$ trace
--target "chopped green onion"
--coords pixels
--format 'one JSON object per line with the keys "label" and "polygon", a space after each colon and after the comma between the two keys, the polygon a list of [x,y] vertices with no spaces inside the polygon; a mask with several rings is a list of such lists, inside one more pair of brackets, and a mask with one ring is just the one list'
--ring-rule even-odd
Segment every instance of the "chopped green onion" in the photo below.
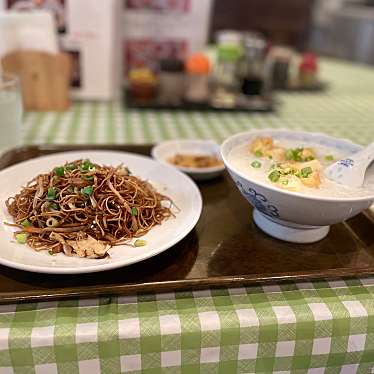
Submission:
{"label": "chopped green onion", "polygon": [[251,165],[253,168],[260,168],[262,164],[258,161],[256,160],[252,162]]}
{"label": "chopped green onion", "polygon": [[286,179],[284,179],[280,182],[284,185],[288,185],[289,181]]}
{"label": "chopped green onion", "polygon": [[302,169],[301,170],[301,176],[302,178],[306,178],[310,176],[309,175],[313,173],[313,171],[311,167],[306,167]]}
{"label": "chopped green onion", "polygon": [[64,167],[56,167],[54,170],[54,171],[56,175],[56,176],[60,177],[64,176],[65,172],[65,171]]}
{"label": "chopped green onion", "polygon": [[132,217],[133,216],[137,216],[138,215],[138,211],[136,207],[132,207],[131,210]]}
{"label": "chopped green onion", "polygon": [[278,182],[278,181],[280,177],[280,172],[277,170],[275,170],[271,172],[268,176],[269,180],[274,183]]}
{"label": "chopped green onion", "polygon": [[281,169],[279,170],[280,174],[285,175],[291,174],[293,171],[293,169],[289,167],[285,167],[287,168]]}
{"label": "chopped green onion", "polygon": [[26,233],[19,233],[15,235],[15,236],[17,243],[21,244],[25,244],[27,241],[28,234]]}
{"label": "chopped green onion", "polygon": [[70,163],[66,165],[65,168],[66,170],[71,171],[77,169],[77,165],[73,163]]}
{"label": "chopped green onion", "polygon": [[52,187],[48,188],[47,196],[47,200],[54,200],[56,197],[56,189]]}
{"label": "chopped green onion", "polygon": [[303,152],[303,148],[297,148],[293,149],[287,149],[285,155],[286,159],[289,160],[299,161],[303,161],[301,154]]}
{"label": "chopped green onion", "polygon": [[332,155],[326,155],[325,158],[326,161],[333,161],[334,160],[334,156]]}
{"label": "chopped green onion", "polygon": [[52,249],[48,250],[49,255],[54,255],[54,253]]}
{"label": "chopped green onion", "polygon": [[134,246],[137,247],[145,246],[147,243],[146,241],[141,239],[138,239],[134,242]]}
{"label": "chopped green onion", "polygon": [[285,153],[286,160],[290,160],[293,159],[293,153],[292,149],[287,149]]}
{"label": "chopped green onion", "polygon": [[271,161],[273,159],[272,155],[269,155],[268,157]]}
{"label": "chopped green onion", "polygon": [[303,161],[301,154],[303,152],[303,148],[296,148],[294,151],[294,160],[297,161]]}
{"label": "chopped green onion", "polygon": [[79,191],[83,194],[89,196],[93,193],[93,187],[91,186],[87,186],[83,188]]}
{"label": "chopped green onion", "polygon": [[46,221],[46,226],[49,227],[57,227],[59,225],[59,221],[57,219],[53,217],[49,217]]}
{"label": "chopped green onion", "polygon": [[32,226],[31,222],[27,219],[26,219],[22,221],[21,224],[23,227],[28,227]]}
{"label": "chopped green onion", "polygon": [[90,162],[91,161],[87,159],[83,161],[80,166],[80,170],[83,171],[90,171],[90,167],[91,169],[95,167],[95,165]]}
{"label": "chopped green onion", "polygon": [[58,204],[54,203],[50,203],[49,208],[53,209],[54,210],[58,210],[59,208]]}
{"label": "chopped green onion", "polygon": [[263,152],[260,150],[256,150],[254,153],[256,157],[262,157],[263,156]]}
{"label": "chopped green onion", "polygon": [[311,161],[315,159],[315,157],[311,156],[307,156],[309,157],[306,157],[304,161],[307,161],[305,162],[310,161]]}
{"label": "chopped green onion", "polygon": [[92,181],[94,179],[92,175],[84,175],[80,177],[82,177],[82,178],[88,181]]}

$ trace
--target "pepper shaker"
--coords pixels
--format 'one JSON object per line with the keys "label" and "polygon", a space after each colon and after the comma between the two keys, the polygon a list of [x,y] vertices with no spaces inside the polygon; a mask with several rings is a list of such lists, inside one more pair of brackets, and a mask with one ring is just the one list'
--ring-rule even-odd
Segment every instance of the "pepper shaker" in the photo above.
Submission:
{"label": "pepper shaker", "polygon": [[163,104],[168,105],[177,106],[181,104],[185,90],[185,86],[184,65],[182,61],[178,59],[162,59],[160,62],[159,85],[159,102]]}

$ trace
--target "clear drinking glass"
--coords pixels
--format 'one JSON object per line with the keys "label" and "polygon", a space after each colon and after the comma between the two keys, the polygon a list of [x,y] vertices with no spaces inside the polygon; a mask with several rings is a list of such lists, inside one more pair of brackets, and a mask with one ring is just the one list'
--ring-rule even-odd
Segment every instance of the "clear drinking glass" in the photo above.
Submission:
{"label": "clear drinking glass", "polygon": [[22,136],[21,125],[23,108],[22,105],[22,99],[19,82],[18,78],[15,75],[6,73],[0,73],[0,152],[1,152],[21,144]]}

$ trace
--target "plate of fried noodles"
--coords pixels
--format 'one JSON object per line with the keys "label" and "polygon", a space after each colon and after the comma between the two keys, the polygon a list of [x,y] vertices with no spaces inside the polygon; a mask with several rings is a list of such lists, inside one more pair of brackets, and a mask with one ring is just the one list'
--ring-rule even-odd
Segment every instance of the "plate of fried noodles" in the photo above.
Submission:
{"label": "plate of fried noodles", "polygon": [[175,168],[157,162],[148,157],[124,152],[102,151],[84,151],[80,152],[63,152],[26,161],[0,171],[1,184],[0,189],[1,216],[0,235],[0,263],[10,267],[34,272],[59,274],[87,273],[112,269],[132,264],[154,256],[168,249],[182,239],[194,228],[201,214],[202,202],[200,192],[193,181]]}

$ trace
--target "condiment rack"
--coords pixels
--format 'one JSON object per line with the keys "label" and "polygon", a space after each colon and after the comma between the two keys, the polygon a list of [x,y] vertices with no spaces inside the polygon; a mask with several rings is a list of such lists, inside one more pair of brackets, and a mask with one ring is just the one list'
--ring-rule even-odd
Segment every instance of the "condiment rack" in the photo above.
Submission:
{"label": "condiment rack", "polygon": [[266,47],[267,43],[261,35],[256,33],[239,33],[231,31],[227,31],[217,34],[217,44],[212,53],[195,53],[190,55],[184,60],[177,58],[165,58],[158,61],[158,70],[154,71],[146,67],[136,67],[129,70],[128,77],[128,85],[126,91],[126,102],[128,107],[151,109],[213,110],[246,111],[268,111],[273,110],[273,97],[269,81],[270,75],[268,69]]}
{"label": "condiment rack", "polygon": [[126,90],[126,103],[128,107],[147,109],[213,110],[236,111],[270,111],[274,109],[274,90],[311,91],[320,91],[326,88],[325,82],[319,81],[317,57],[312,53],[299,54],[290,47],[280,46],[271,46],[262,34],[255,32],[243,32],[224,30],[217,33],[215,46],[205,52],[191,54],[185,60],[174,56],[161,59],[157,64],[158,68],[152,70],[146,66],[136,67],[130,67],[128,75],[128,84]]}

